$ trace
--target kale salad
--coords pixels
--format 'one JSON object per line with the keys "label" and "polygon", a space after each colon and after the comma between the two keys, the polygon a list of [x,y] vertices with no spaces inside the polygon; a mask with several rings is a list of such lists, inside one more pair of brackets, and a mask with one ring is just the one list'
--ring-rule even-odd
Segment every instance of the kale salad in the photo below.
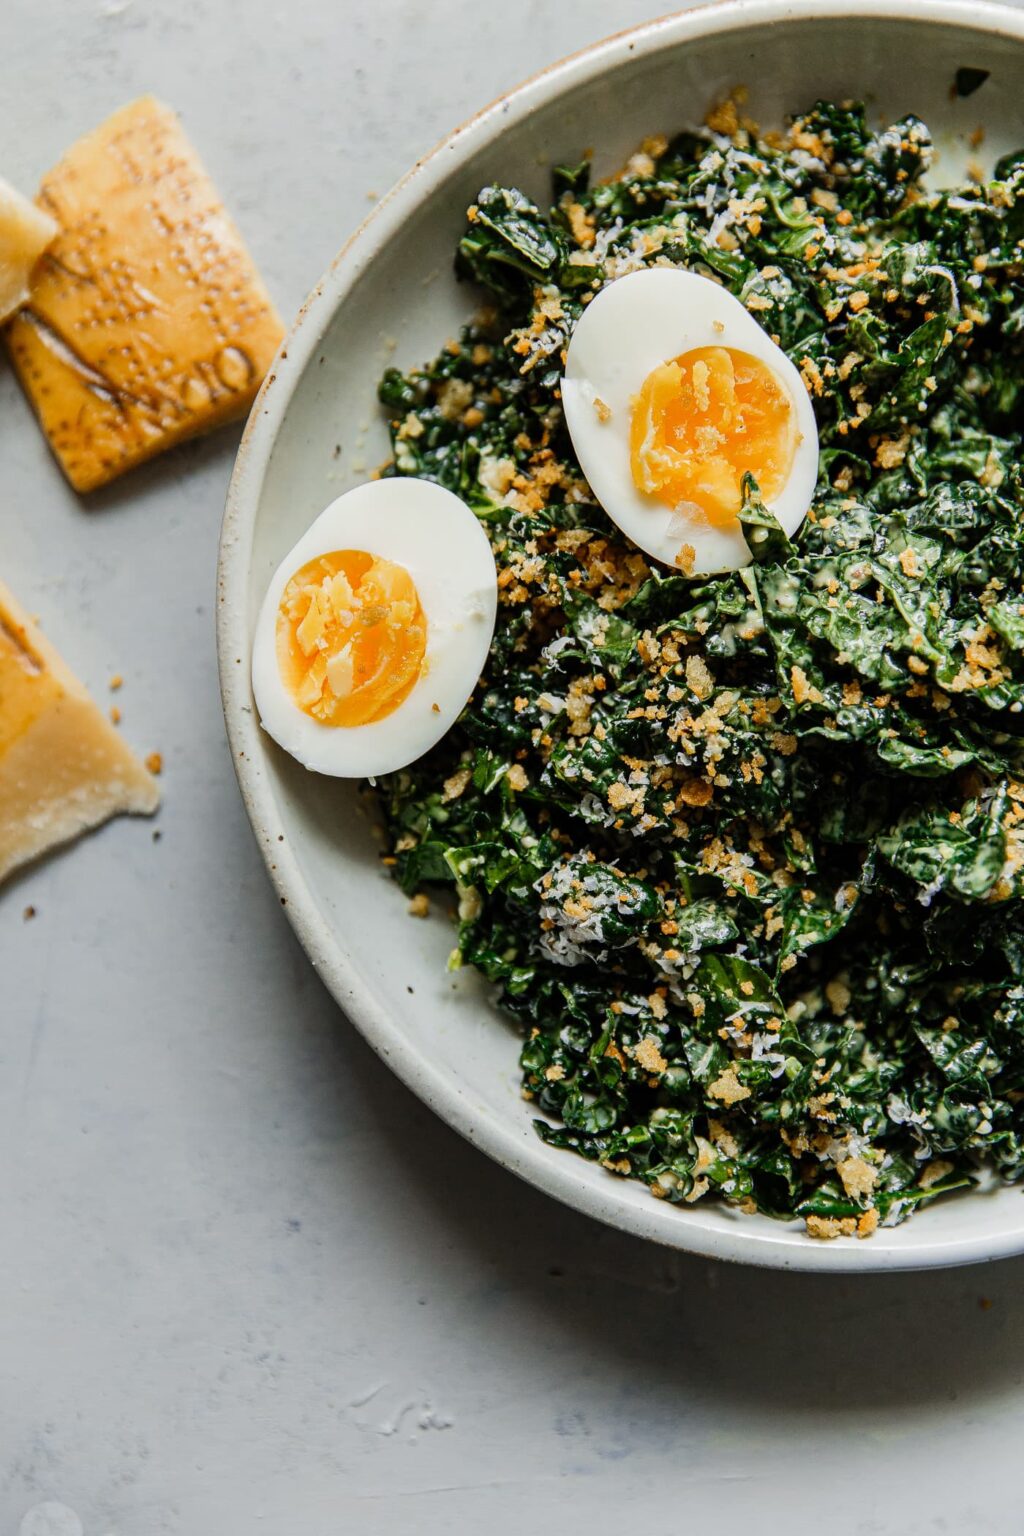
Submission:
{"label": "kale salad", "polygon": [[[382,379],[395,456],[385,473],[431,478],[464,498],[488,532],[498,569],[499,617],[484,676],[457,725],[424,759],[378,782],[391,872],[421,912],[431,890],[458,913],[453,963],[480,971],[522,1031],[522,1088],[541,1136],[674,1203],[707,1199],[804,1223],[812,1237],[863,1236],[982,1176],[1024,1177],[1024,151],[950,191],[922,188],[932,151],[927,127],[913,116],[876,131],[859,105],[819,103],[781,134],[760,134],[733,99],[714,110],[702,131],[649,140],[616,177],[596,184],[588,162],[556,168],[549,210],[512,187],[486,186],[469,209],[456,264],[485,294],[485,308],[430,366]],[[753,558],[742,570],[698,579],[649,559],[619,533],[587,487],[560,406],[566,345],[587,304],[611,280],[648,266],[678,265],[716,280],[740,300],[801,371],[821,443],[817,489],[800,531],[788,539],[750,476],[739,517]]]}

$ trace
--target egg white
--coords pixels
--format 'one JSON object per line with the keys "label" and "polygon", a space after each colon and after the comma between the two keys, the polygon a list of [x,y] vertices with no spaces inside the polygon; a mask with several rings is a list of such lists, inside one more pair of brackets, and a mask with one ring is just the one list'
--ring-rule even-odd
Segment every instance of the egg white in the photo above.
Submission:
{"label": "egg white", "polygon": [[[398,476],[361,485],[332,502],[285,557],[272,578],[258,616],[253,644],[252,687],[262,726],[278,744],[310,770],[337,777],[369,777],[394,771],[424,755],[450,728],[466,704],[482,672],[493,633],[497,606],[496,570],[490,544],[474,513],[456,495],[430,481]],[[286,585],[295,572],[317,556],[345,549],[361,550],[405,567],[415,583],[427,623],[425,670],[401,704],[383,719],[359,726],[329,726],[313,718],[298,706],[280,674],[276,649],[278,607]]]}
{"label": "egg white", "polygon": [[[719,346],[746,352],[766,364],[789,395],[796,414],[798,441],[791,473],[770,507],[788,536],[794,535],[811,503],[818,469],[818,435],[810,399],[797,369],[738,300],[718,283],[682,268],[652,267],[620,277],[601,290],[584,310],[569,342],[561,395],[566,421],[583,473],[608,516],[636,545],[658,560],[673,566],[684,542],[695,550],[693,574],[710,574],[747,565],[752,557],[739,525],[725,529],[682,516],[636,487],[630,469],[629,432],[632,401],[653,369],[695,348]],[[600,420],[595,403],[599,400],[610,409],[608,420]]]}

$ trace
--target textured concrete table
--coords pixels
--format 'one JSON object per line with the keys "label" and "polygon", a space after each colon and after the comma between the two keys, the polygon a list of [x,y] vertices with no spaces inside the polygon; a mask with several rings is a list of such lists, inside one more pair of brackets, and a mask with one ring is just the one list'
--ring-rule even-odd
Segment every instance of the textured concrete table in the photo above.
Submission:
{"label": "textured concrete table", "polygon": [[[222,732],[214,665],[212,602],[217,530],[237,432],[188,447],[84,506],[65,489],[9,373],[0,364],[0,569],[98,692],[121,671],[125,735],[166,760],[159,842],[148,824],[121,822],[3,891],[0,909],[0,1536],[219,1536],[561,1531],[777,1531],[1018,1533],[1018,1459],[1024,1425],[1022,1263],[943,1274],[834,1282],[713,1266],[648,1248],[560,1210],[465,1147],[393,1080],[323,994],[272,898],[240,805]],[[460,118],[545,61],[653,11],[653,0],[407,0],[220,3],[216,0],[2,0],[1,170],[29,188],[71,139],[130,96],[152,89],[178,107],[288,315],[378,192]]]}

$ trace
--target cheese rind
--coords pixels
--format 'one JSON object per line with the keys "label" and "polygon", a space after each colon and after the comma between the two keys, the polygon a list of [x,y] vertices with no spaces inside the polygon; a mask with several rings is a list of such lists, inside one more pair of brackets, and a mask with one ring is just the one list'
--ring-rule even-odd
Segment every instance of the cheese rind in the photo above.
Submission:
{"label": "cheese rind", "polygon": [[38,201],[60,226],[59,234],[35,272],[30,302],[7,327],[11,359],[65,474],[77,491],[89,492],[181,440],[245,414],[283,337],[283,328],[252,261],[174,113],[149,96],[127,105],[78,143],[43,180]]}
{"label": "cheese rind", "polygon": [[0,882],[19,867],[121,813],[152,814],[160,801],[155,781],[96,706],[85,688],[0,582]]}
{"label": "cheese rind", "polygon": [[0,176],[0,321],[6,320],[29,298],[31,275],[37,262],[58,233],[57,223],[51,216],[26,198]]}

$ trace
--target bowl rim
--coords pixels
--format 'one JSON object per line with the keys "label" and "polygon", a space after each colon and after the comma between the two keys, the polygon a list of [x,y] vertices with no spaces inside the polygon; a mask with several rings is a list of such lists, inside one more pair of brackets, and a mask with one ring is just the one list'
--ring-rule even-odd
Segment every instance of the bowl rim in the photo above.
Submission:
{"label": "bowl rim", "polygon": [[240,443],[226,499],[218,555],[216,631],[221,698],[231,755],[246,812],[272,882],[300,944],[343,1012],[398,1077],[450,1126],[501,1165],[550,1196],[615,1228],[694,1255],[793,1271],[852,1273],[947,1267],[1007,1257],[1024,1251],[1024,1227],[991,1236],[972,1234],[903,1246],[878,1234],[868,1242],[814,1242],[789,1222],[767,1228],[739,1219],[734,1230],[700,1224],[696,1210],[681,1212],[678,1225],[665,1224],[659,1203],[631,1205],[609,1179],[607,1190],[581,1179],[576,1159],[525,1143],[419,1051],[359,976],[318,906],[287,839],[278,842],[275,792],[260,760],[261,731],[251,703],[247,609],[251,538],[268,462],[292,397],[331,320],[367,266],[412,210],[432,195],[452,167],[492,143],[514,122],[621,63],[703,38],[756,26],[810,21],[836,24],[870,17],[1000,36],[1024,44],[1024,13],[992,0],[846,0],[816,0],[813,9],[795,0],[707,0],[696,6],[617,32],[547,66],[497,98],[443,138],[408,171],[361,222],[302,304],[256,398]]}

